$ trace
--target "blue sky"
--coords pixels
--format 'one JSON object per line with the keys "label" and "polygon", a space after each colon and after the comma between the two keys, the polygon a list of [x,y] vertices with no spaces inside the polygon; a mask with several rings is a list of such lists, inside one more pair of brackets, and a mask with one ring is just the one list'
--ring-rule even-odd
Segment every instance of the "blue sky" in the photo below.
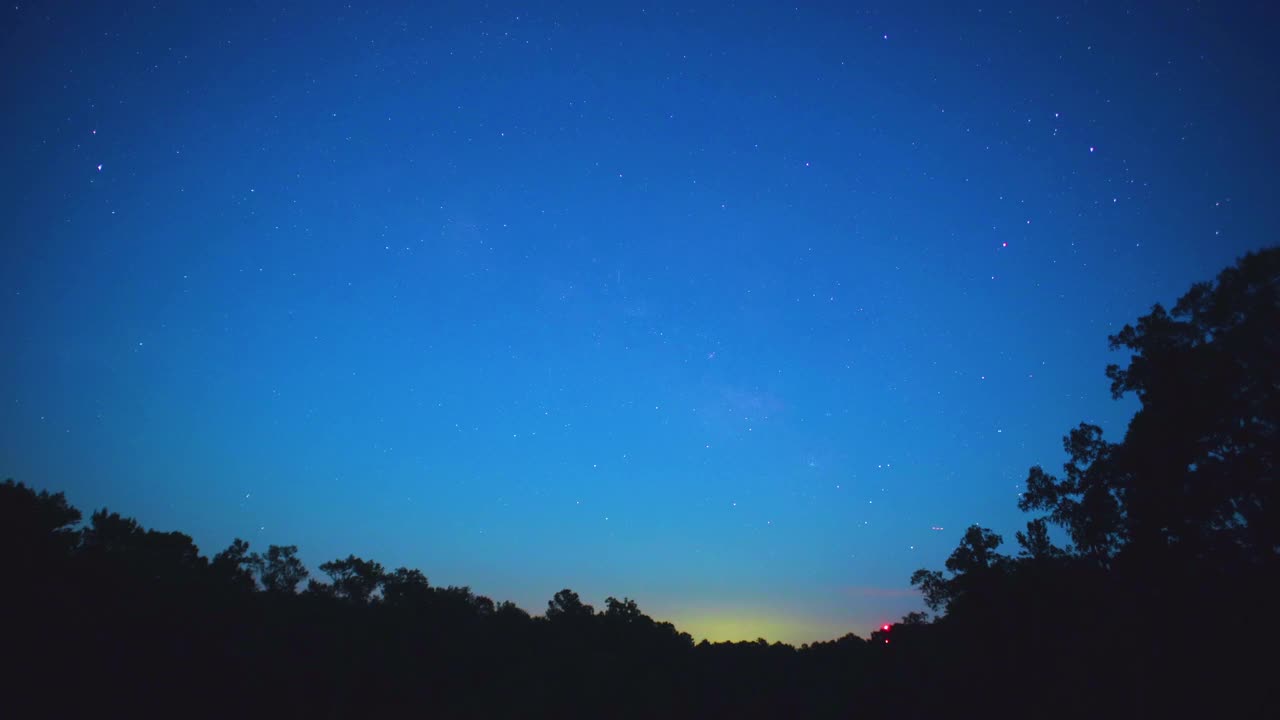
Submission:
{"label": "blue sky", "polygon": [[1134,406],[1108,397],[1106,335],[1274,238],[1277,91],[1263,5],[945,3],[815,5],[383,4],[367,10],[320,3],[242,5],[22,3],[3,9],[5,78],[0,202],[9,220],[0,252],[4,353],[0,360],[0,475],[63,491],[84,511],[107,505],[157,528],[185,530],[210,554],[241,536],[255,546],[296,543],[311,566],[349,553],[422,569],[435,584],[462,584],[537,612],[566,585],[594,604],[621,595],[700,637],[808,641],[868,630],[921,605],[906,581],[916,567],[939,567],[970,522],[1011,535],[1024,520],[1014,504],[1029,465],[1061,466],[1061,435],[1083,420],[1120,434]]}

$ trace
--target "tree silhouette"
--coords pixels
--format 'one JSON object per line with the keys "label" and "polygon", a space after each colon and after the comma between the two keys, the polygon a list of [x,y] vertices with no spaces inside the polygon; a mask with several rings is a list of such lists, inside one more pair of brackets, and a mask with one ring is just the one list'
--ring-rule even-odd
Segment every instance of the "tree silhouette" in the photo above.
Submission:
{"label": "tree silhouette", "polygon": [[479,595],[472,595],[471,602],[474,609],[477,614],[483,617],[493,615],[496,609],[496,606],[493,600],[487,596]]}
{"label": "tree silhouette", "polygon": [[1104,564],[1124,545],[1144,557],[1172,554],[1219,561],[1272,562],[1280,551],[1280,491],[1276,463],[1280,450],[1280,247],[1247,255],[1213,281],[1195,284],[1169,312],[1157,303],[1149,314],[1110,337],[1111,348],[1132,351],[1128,366],[1111,365],[1106,369],[1114,398],[1133,392],[1141,403],[1121,444],[1106,443],[1098,427],[1081,424],[1064,442],[1070,458],[1062,480],[1033,467],[1020,508],[1048,511],[1050,520],[1066,528],[1081,553]]}
{"label": "tree silhouette", "polygon": [[81,519],[80,512],[68,504],[63,493],[36,492],[23,484],[9,479],[0,485],[0,556],[8,563],[24,565],[46,563],[67,555],[79,543],[79,533],[74,527]]}
{"label": "tree silhouette", "polygon": [[496,606],[493,613],[508,619],[522,620],[526,620],[530,619],[530,614],[511,601],[501,601]]}
{"label": "tree silhouette", "polygon": [[[1280,503],[1276,465],[1280,442],[1280,247],[1246,255],[1211,282],[1195,284],[1168,312],[1161,305],[1108,339],[1112,348],[1132,352],[1127,365],[1106,368],[1114,398],[1133,392],[1140,404],[1121,442],[1106,441],[1100,427],[1081,423],[1063,439],[1067,460],[1060,478],[1033,466],[1018,505],[1024,512],[1046,512],[1017,533],[1020,555],[1012,559],[997,554],[998,535],[971,527],[941,572],[923,569],[911,576],[930,608],[941,611],[932,657],[971,658],[969,667],[953,662],[937,681],[963,693],[981,680],[963,668],[982,667],[1010,678],[1009,702],[1027,704],[1068,687],[1089,689],[1055,711],[1065,717],[1110,713],[1123,716],[1257,714],[1280,699],[1268,694],[1248,644],[1270,648],[1280,637],[1276,616],[1257,605],[1280,576]],[[1190,618],[1215,618],[1214,632],[1186,638],[1174,630]],[[1051,542],[1048,524],[1062,527],[1073,545],[1060,549]],[[1060,657],[1061,663],[1037,669],[1029,657]]]}
{"label": "tree silhouette", "polygon": [[959,545],[945,563],[946,569],[958,575],[990,569],[1005,558],[995,552],[1003,542],[1001,536],[985,528],[974,525],[968,527]]}
{"label": "tree silhouette", "polygon": [[258,580],[266,591],[274,593],[293,594],[299,584],[308,578],[309,574],[301,560],[296,557],[297,546],[286,546],[270,545],[265,556],[255,553],[251,556],[251,563],[258,575]]}
{"label": "tree silhouette", "polygon": [[[353,556],[323,564],[333,583],[311,583],[307,593],[295,592],[308,577],[295,546],[272,546],[258,555],[240,538],[206,561],[185,534],[146,529],[134,520],[104,509],[94,513],[82,534],[73,529],[78,513],[61,498],[11,483],[0,488],[0,517],[11,520],[0,531],[13,541],[60,548],[61,561],[29,565],[23,592],[0,593],[0,611],[6,619],[21,618],[6,635],[6,650],[26,661],[20,673],[6,678],[44,699],[65,696],[56,714],[107,708],[143,716],[164,714],[179,706],[196,715],[228,715],[247,707],[289,715],[362,716],[372,708],[445,717],[579,716],[586,717],[774,716],[791,710],[810,717],[848,715],[850,693],[837,689],[859,643],[847,638],[804,656],[782,643],[704,643],[696,648],[688,635],[645,615],[634,599],[609,597],[600,615],[571,590],[560,591],[548,604],[548,621],[532,617],[512,602],[497,603],[465,586],[432,587],[422,572],[402,567],[387,574],[378,563]],[[16,563],[18,553],[7,547],[0,557]],[[66,662],[66,648],[76,648],[76,662]]]}
{"label": "tree silhouette", "polygon": [[424,607],[428,605],[431,598],[431,587],[426,576],[419,570],[401,567],[382,577],[383,599],[387,604],[399,607]]}
{"label": "tree silhouette", "polygon": [[126,518],[103,507],[91,515],[89,526],[82,531],[82,549],[87,552],[92,552],[110,555],[122,555],[141,544],[145,531],[133,518]]}
{"label": "tree silhouette", "polygon": [[335,560],[321,564],[320,569],[331,577],[334,596],[362,604],[368,604],[384,579],[385,572],[381,564],[361,559],[353,555],[343,559]]}
{"label": "tree silhouette", "polygon": [[615,623],[631,625],[651,620],[641,612],[635,600],[625,598],[621,601],[609,596],[606,600],[606,609],[603,616],[606,620]]}
{"label": "tree silhouette", "polygon": [[163,532],[143,529],[133,518],[127,518],[103,508],[91,514],[89,525],[81,532],[80,555],[104,574],[104,578],[116,583],[131,582],[143,583],[149,586],[161,583],[192,583],[202,574],[207,566],[207,560],[199,555],[198,549],[190,537],[180,532]]}
{"label": "tree silhouette", "polygon": [[557,621],[571,621],[591,618],[594,614],[594,608],[582,602],[577,593],[567,588],[556,593],[549,602],[545,615],[548,620]]}
{"label": "tree silhouette", "polygon": [[919,587],[926,603],[934,611],[944,610],[954,601],[977,584],[985,580],[989,573],[1000,570],[1008,558],[995,552],[1003,542],[1002,537],[988,529],[973,525],[967,529],[958,546],[945,563],[946,570],[952,574],[951,578],[945,578],[942,572],[922,569],[913,573],[910,581],[913,586]]}
{"label": "tree silhouette", "polygon": [[905,614],[899,622],[901,625],[914,626],[924,625],[928,623],[928,617],[926,613],[917,611],[913,611]]}
{"label": "tree silhouette", "polygon": [[1037,560],[1055,560],[1063,557],[1067,554],[1063,549],[1056,547],[1049,537],[1047,521],[1043,518],[1037,518],[1027,522],[1026,527],[1026,532],[1018,531],[1014,535],[1020,547],[1019,557]]}
{"label": "tree silhouette", "polygon": [[253,577],[254,559],[249,553],[249,543],[237,537],[228,547],[214,556],[210,564],[211,569],[218,584],[244,591],[253,590],[255,586]]}
{"label": "tree silhouette", "polygon": [[1280,488],[1276,475],[1280,436],[1280,247],[1247,255],[1219,274],[1215,282],[1196,283],[1167,313],[1159,304],[1147,315],[1110,338],[1111,347],[1133,352],[1128,367],[1110,366],[1107,371],[1115,398],[1133,392],[1141,402],[1124,441],[1129,482],[1124,488],[1131,540],[1145,547],[1171,546],[1193,555],[1230,553],[1250,560],[1273,559],[1280,548]]}
{"label": "tree silhouette", "polygon": [[1065,528],[1080,553],[1101,565],[1107,565],[1124,540],[1124,509],[1121,496],[1124,473],[1116,461],[1116,446],[1103,440],[1101,427],[1082,423],[1064,438],[1063,445],[1070,458],[1064,466],[1064,478],[1060,480],[1036,466],[1030,469],[1018,506],[1022,511],[1047,510],[1051,521]]}

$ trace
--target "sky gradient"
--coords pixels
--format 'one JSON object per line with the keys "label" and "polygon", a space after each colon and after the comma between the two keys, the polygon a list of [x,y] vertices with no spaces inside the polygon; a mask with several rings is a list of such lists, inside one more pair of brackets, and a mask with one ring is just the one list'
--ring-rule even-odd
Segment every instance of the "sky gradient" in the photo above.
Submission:
{"label": "sky gradient", "polygon": [[1011,535],[1025,521],[1015,503],[1029,465],[1061,466],[1061,435],[1084,420],[1118,438],[1135,406],[1108,396],[1106,336],[1249,251],[1276,242],[1280,53],[1265,32],[1275,22],[1267,3],[957,3],[668,5],[405,3],[360,10],[329,3],[20,3],[3,8],[0,206],[6,219],[0,251],[0,476],[59,491],[85,512],[105,505],[159,529],[188,531],[208,555],[242,536],[255,548],[295,543],[310,566],[351,552],[541,612],[554,592],[568,586],[599,607],[606,595],[635,597],[643,611],[701,637],[806,642],[869,629],[922,606],[907,580],[916,567],[940,567],[970,522]]}

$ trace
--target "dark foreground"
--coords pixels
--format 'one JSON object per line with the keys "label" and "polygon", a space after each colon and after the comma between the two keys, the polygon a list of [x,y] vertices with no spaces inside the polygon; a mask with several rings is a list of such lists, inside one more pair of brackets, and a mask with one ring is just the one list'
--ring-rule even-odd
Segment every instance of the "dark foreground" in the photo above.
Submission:
{"label": "dark foreground", "polygon": [[1177,598],[1058,560],[1039,568],[1028,565],[930,625],[912,618],[866,640],[853,636],[798,648],[764,643],[693,644],[689,636],[643,615],[633,602],[610,599],[598,613],[567,591],[557,594],[542,618],[457,588],[436,588],[411,570],[386,573],[366,594],[358,558],[326,564],[334,582],[262,590],[261,577],[279,583],[280,558],[256,557],[239,545],[206,560],[183,534],[148,531],[115,514],[95,513],[83,531],[70,529],[75,514],[58,495],[39,495],[13,483],[0,486],[6,586],[3,593],[6,705],[27,709],[11,717],[69,717],[83,713],[112,717],[372,717],[921,717],[1263,717],[1276,707],[1273,655],[1276,625],[1269,588],[1218,568],[1187,576]]}

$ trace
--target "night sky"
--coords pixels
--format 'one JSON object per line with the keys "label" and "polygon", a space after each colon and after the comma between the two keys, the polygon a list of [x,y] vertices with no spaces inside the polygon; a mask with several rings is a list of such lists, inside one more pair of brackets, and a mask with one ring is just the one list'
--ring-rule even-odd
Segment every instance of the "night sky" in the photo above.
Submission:
{"label": "night sky", "polygon": [[365,9],[320,3],[15,3],[2,9],[0,260],[0,475],[66,493],[85,512],[105,505],[159,529],[187,531],[209,555],[241,536],[253,545],[296,544],[309,565],[353,553],[541,612],[554,592],[568,586],[599,607],[606,595],[634,597],[644,611],[700,638],[811,641],[869,629],[922,606],[907,580],[916,567],[938,568],[971,522],[1011,535],[1025,520],[1015,504],[1029,465],[1061,466],[1061,436],[1081,420],[1100,424],[1117,440],[1135,405],[1109,398],[1107,334],[1276,237],[1280,96],[1270,3],[970,2],[700,6],[521,3],[408,3]]}

